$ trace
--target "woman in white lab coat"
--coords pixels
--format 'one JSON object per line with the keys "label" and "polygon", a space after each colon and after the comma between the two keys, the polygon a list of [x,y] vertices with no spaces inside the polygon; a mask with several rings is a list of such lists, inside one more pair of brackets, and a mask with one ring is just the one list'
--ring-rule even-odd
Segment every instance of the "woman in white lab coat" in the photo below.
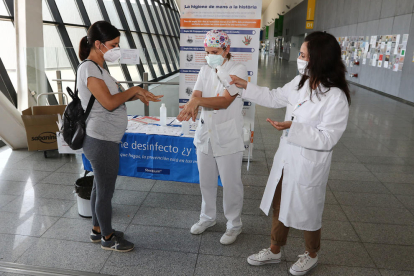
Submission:
{"label": "woman in white lab coat", "polygon": [[206,35],[204,42],[207,63],[200,70],[191,98],[180,113],[177,119],[181,121],[196,117],[199,107],[203,107],[193,143],[197,148],[197,160],[199,171],[202,199],[200,220],[192,226],[190,233],[195,234],[202,234],[207,228],[216,225],[216,204],[218,180],[219,174],[223,187],[223,204],[224,214],[227,220],[227,230],[219,241],[225,245],[233,243],[242,230],[241,214],[243,205],[243,185],[241,179],[241,168],[244,149],[243,132],[243,117],[242,113],[243,103],[241,96],[242,89],[228,83],[232,81],[229,74],[238,75],[243,79],[247,79],[247,69],[243,64],[233,61],[229,52],[231,41],[225,32],[218,30],[211,30]]}
{"label": "woman in white lab coat", "polygon": [[336,144],[346,129],[349,111],[350,93],[345,77],[346,69],[341,59],[341,50],[336,40],[332,35],[321,32],[314,32],[306,37],[301,47],[297,63],[300,74],[282,88],[272,89],[257,86],[232,75],[233,83],[244,89],[242,95],[245,99],[270,108],[279,108],[286,107],[285,122],[278,122],[267,119],[277,130],[283,131],[279,147],[275,155],[272,168],[262,200],[260,208],[268,215],[270,208],[273,207],[273,221],[270,247],[248,257],[249,265],[262,265],[268,263],[279,263],[281,258],[280,247],[286,244],[289,228],[291,227],[305,231],[306,251],[290,269],[290,273],[294,275],[303,275],[316,266],[318,258],[317,253],[320,247],[322,220],[326,189],[330,168],[333,148]]}

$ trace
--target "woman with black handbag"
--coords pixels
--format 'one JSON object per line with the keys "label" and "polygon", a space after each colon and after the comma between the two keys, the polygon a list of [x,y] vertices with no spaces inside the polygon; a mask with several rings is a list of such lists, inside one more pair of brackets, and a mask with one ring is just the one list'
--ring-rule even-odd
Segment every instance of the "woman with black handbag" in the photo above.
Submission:
{"label": "woman with black handbag", "polygon": [[[86,110],[92,96],[93,104],[86,122],[86,134],[83,144],[83,150],[85,155],[91,163],[94,173],[94,182],[91,197],[91,202],[93,226],[90,236],[91,242],[101,242],[102,249],[124,252],[130,251],[134,248],[134,244],[124,239],[122,232],[113,230],[111,222],[112,216],[112,208],[111,201],[114,193],[119,164],[119,145],[127,127],[127,116],[125,102],[139,99],[148,105],[149,101],[158,102],[162,96],[157,96],[137,86],[126,90],[104,69],[104,61],[113,62],[118,60],[121,56],[119,47],[120,33],[117,28],[105,21],[97,21],[90,27],[86,36],[82,38],[79,48],[79,56],[82,61],[88,60],[93,62],[83,62],[77,69],[77,86],[83,109]],[[93,102],[93,97],[97,100]]]}

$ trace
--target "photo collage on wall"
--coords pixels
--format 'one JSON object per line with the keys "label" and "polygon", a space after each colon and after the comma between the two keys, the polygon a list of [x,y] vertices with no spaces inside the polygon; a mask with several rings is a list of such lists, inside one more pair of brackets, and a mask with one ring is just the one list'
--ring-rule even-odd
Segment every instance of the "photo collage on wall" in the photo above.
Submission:
{"label": "photo collage on wall", "polygon": [[408,38],[409,34],[397,35],[360,36],[338,37],[337,39],[342,51],[342,57],[347,67],[352,67],[361,60],[363,65],[370,65],[370,66],[388,69],[395,71],[402,71],[404,61],[406,53]]}

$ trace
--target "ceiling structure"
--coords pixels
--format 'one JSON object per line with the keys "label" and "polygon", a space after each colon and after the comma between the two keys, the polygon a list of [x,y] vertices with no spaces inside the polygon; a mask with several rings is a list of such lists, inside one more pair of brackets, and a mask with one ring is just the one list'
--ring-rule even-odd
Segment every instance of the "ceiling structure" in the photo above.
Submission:
{"label": "ceiling structure", "polygon": [[262,0],[262,16],[263,14],[267,9],[269,5],[273,0]]}
{"label": "ceiling structure", "polygon": [[265,10],[262,9],[262,23],[261,25],[263,29],[263,27],[271,25],[274,21],[276,19],[279,17],[279,14],[283,15],[303,1],[304,0],[262,0],[262,4],[264,7],[265,2],[269,2]]}
{"label": "ceiling structure", "polygon": [[[303,1],[304,0],[262,0],[262,22],[261,26],[263,27],[271,25],[274,21],[274,20],[280,16],[277,14],[285,14],[291,9]],[[178,7],[180,6],[180,0],[176,0]]]}

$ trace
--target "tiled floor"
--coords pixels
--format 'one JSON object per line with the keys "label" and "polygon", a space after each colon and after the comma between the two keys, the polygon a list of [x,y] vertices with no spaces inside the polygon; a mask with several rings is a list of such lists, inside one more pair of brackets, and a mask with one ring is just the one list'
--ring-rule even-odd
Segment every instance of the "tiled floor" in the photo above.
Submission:
{"label": "tiled floor", "polygon": [[[283,119],[285,110],[273,110],[257,106],[256,119],[254,160],[248,173],[243,163],[243,182],[245,186],[245,197],[243,213],[243,232],[234,245],[222,246],[218,241],[226,226],[221,205],[223,191],[219,190],[218,224],[200,236],[194,236],[189,233],[190,226],[198,220],[201,198],[198,185],[119,177],[113,202],[113,215],[114,227],[125,232],[127,237],[136,244],[134,252],[123,254],[101,250],[99,245],[88,242],[91,221],[78,216],[76,202],[72,193],[74,180],[78,178],[82,170],[81,160],[74,156],[44,158],[43,153],[20,151],[13,152],[4,146],[0,150],[0,267],[6,262],[36,266],[41,269],[54,268],[114,275],[288,275],[288,268],[304,250],[303,233],[292,229],[288,244],[283,250],[284,261],[280,264],[258,267],[248,266],[246,257],[268,246],[271,220],[259,210],[260,201],[281,133],[265,122],[266,118]],[[329,179],[326,204],[323,217],[322,248],[320,252],[320,264],[310,275],[380,275],[384,276],[414,275],[414,127],[414,107],[393,100],[352,85],[352,103],[348,128],[334,151],[333,162]],[[288,63],[262,57],[260,61],[259,85],[277,87],[291,80],[296,73],[296,63]],[[1,276],[17,274],[4,273],[0,271]]]}

